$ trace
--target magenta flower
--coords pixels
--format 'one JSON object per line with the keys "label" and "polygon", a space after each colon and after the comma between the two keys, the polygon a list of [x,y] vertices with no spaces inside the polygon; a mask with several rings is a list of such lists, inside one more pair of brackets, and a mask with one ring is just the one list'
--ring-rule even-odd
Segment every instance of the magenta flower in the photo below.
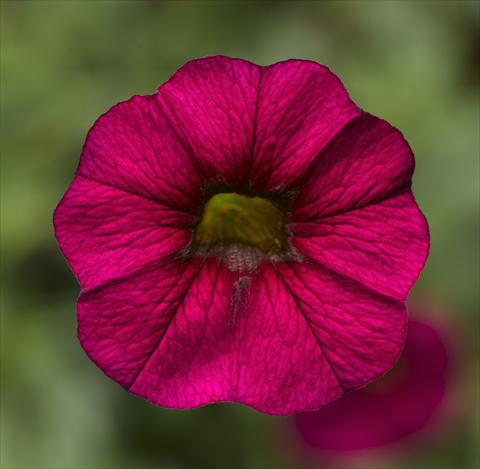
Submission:
{"label": "magenta flower", "polygon": [[392,372],[373,384],[335,401],[315,412],[299,414],[295,416],[296,427],[302,442],[313,451],[325,453],[354,451],[377,447],[397,442],[426,428],[434,419],[445,399],[449,375],[447,366],[449,357],[446,342],[433,323],[412,320],[409,325],[409,329],[402,358]]}
{"label": "magenta flower", "polygon": [[353,389],[360,388],[391,368],[403,347],[407,318],[405,300],[425,261],[429,244],[426,222],[409,191],[414,164],[412,152],[400,132],[381,120],[362,111],[350,100],[339,79],[326,68],[310,61],[291,60],[266,67],[227,57],[214,57],[188,62],[152,95],[134,97],[115,106],[100,118],[89,132],[74,180],[54,215],[57,241],[83,289],[78,302],[79,338],[88,355],[105,373],[133,393],[164,407],[189,408],[217,401],[237,401],[268,413],[282,414],[315,409]]}

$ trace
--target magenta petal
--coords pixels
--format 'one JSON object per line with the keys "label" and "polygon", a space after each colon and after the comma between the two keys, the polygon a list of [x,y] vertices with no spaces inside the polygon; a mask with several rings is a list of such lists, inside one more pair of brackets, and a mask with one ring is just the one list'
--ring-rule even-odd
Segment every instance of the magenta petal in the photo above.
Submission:
{"label": "magenta petal", "polygon": [[[447,351],[444,340],[434,328],[426,323],[411,320],[403,354],[403,370],[393,370],[392,374],[401,373],[397,376],[385,377],[386,382],[372,385],[349,395],[330,404],[317,412],[300,414],[296,418],[297,427],[302,440],[313,449],[321,451],[351,451],[375,447],[395,442],[422,429],[429,423],[442,402],[446,391],[447,375]],[[374,389],[380,385],[382,389]]]}
{"label": "magenta petal", "polygon": [[361,112],[351,100],[339,79],[325,67],[314,62],[299,60],[290,60],[262,68],[258,100],[258,109],[255,122],[254,161],[252,172],[252,185],[257,190],[283,190],[296,183],[317,156],[344,126]]}
{"label": "magenta petal", "polygon": [[298,300],[291,292],[287,283],[272,264],[263,264],[260,271],[250,282],[245,283],[244,294],[249,300],[239,306],[236,316],[236,342],[238,374],[236,378],[238,383],[238,400],[262,411],[274,414],[286,414],[302,410],[315,409],[343,394],[342,390],[307,317],[303,314],[302,307]]}
{"label": "magenta petal", "polygon": [[189,408],[224,400],[236,400],[236,364],[234,354],[234,332],[231,313],[231,295],[233,291],[234,275],[222,264],[213,259],[202,260],[197,258],[187,263],[169,262],[142,272],[121,283],[112,285],[94,292],[83,294],[79,303],[79,333],[83,346],[92,359],[107,374],[132,392],[159,405],[174,408]]}
{"label": "magenta petal", "polygon": [[339,79],[325,67],[310,61],[291,60],[266,67],[260,67],[244,60],[219,56],[196,60],[187,63],[166,83],[159,87],[159,96],[167,105],[170,121],[175,123],[178,134],[186,144],[188,151],[195,156],[199,170],[208,181],[253,188],[258,191],[281,190],[298,181],[318,154],[344,126],[361,112],[350,99]]}
{"label": "magenta petal", "polygon": [[56,236],[64,254],[80,282],[82,289],[89,289],[116,278],[136,272],[152,262],[157,262],[166,256],[178,252],[189,243],[191,236],[188,226],[194,223],[195,218],[185,213],[173,210],[149,199],[120,190],[77,176],[57,208],[54,218]]}
{"label": "magenta petal", "polygon": [[368,114],[363,114],[343,130],[320,156],[301,187],[295,201],[291,218],[292,222],[307,221],[315,221],[320,217],[326,217],[370,205],[409,190],[414,166],[414,159],[410,148],[399,131],[384,121]]}
{"label": "magenta petal", "polygon": [[128,389],[143,369],[169,329],[183,303],[191,285],[195,281],[199,268],[200,261],[185,262],[170,260],[165,260],[121,280],[81,294],[78,304],[78,334],[83,347],[92,360],[109,376]]}
{"label": "magenta petal", "polygon": [[174,125],[165,116],[164,104],[157,94],[150,96],[136,96],[111,108],[107,113],[100,117],[89,132],[82,154],[77,174],[105,185],[132,193],[151,198],[179,210],[194,211],[197,207],[197,202],[201,192],[203,182],[195,168],[190,155],[177,135]]}
{"label": "magenta petal", "polygon": [[397,299],[404,300],[423,267],[429,247],[428,230],[425,219],[418,209],[411,193],[407,192],[379,203],[329,217],[321,218],[314,222],[291,224],[290,229],[294,236],[292,242],[293,246],[308,258],[312,259],[342,274],[349,276],[373,289]]}
{"label": "magenta petal", "polygon": [[250,168],[260,72],[260,67],[244,60],[218,56],[188,62],[175,73],[169,81],[158,88],[159,95],[167,104],[169,115],[180,137],[196,160],[199,170],[208,182],[225,183],[246,186]]}
{"label": "magenta petal", "polygon": [[190,284],[165,334],[156,346],[148,361],[138,373],[134,381],[129,386],[130,391],[158,405],[171,408],[191,408],[218,401],[236,401],[236,370],[234,340],[235,329],[232,320],[232,307],[231,300],[235,276],[221,263],[214,259],[205,259]]}
{"label": "magenta petal", "polygon": [[345,392],[361,387],[390,370],[402,350],[407,324],[407,312],[404,303],[386,297],[349,278],[340,275],[322,266],[295,263],[279,265],[278,270],[291,294],[296,300],[303,315],[308,321],[315,336],[339,383]]}

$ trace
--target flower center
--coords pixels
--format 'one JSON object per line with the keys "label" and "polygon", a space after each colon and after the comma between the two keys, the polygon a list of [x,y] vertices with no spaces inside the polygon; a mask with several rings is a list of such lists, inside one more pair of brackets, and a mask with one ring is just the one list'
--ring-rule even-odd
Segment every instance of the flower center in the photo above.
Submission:
{"label": "flower center", "polygon": [[210,198],[205,205],[202,218],[195,231],[193,243],[194,248],[239,244],[247,245],[256,248],[265,253],[279,253],[287,249],[287,239],[284,228],[284,213],[279,207],[269,200],[261,197],[250,197],[234,193],[219,193]]}

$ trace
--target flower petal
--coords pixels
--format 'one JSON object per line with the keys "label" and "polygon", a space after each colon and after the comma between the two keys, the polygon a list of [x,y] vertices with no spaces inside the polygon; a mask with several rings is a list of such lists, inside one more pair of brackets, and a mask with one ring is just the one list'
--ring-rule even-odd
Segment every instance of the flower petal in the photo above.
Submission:
{"label": "flower petal", "polygon": [[78,333],[81,344],[92,360],[109,376],[126,388],[131,386],[167,333],[191,286],[197,277],[200,265],[199,259],[190,261],[167,260],[124,278],[118,281],[81,294],[78,303]]}
{"label": "flower petal", "polygon": [[296,183],[319,154],[343,127],[361,112],[351,100],[339,79],[325,67],[314,62],[299,60],[289,60],[263,68],[258,99],[258,110],[255,122],[254,157],[252,172],[252,184],[255,189],[263,191],[285,189]]}
{"label": "flower petal", "polygon": [[212,57],[188,62],[166,83],[159,88],[159,97],[167,104],[169,119],[176,124],[179,134],[198,163],[201,172],[210,182],[234,185],[242,190],[265,191],[286,189],[299,180],[316,156],[343,127],[361,112],[351,100],[338,78],[325,67],[310,61],[291,60],[266,67],[260,67],[246,61],[224,57]]}
{"label": "flower petal", "polygon": [[78,304],[79,336],[84,348],[94,362],[109,376],[133,393],[164,407],[177,408],[190,408],[217,401],[236,400],[236,365],[233,348],[235,329],[231,319],[231,303],[235,275],[227,269],[225,265],[212,258],[201,259],[197,257],[186,263],[170,261],[144,271],[124,281],[82,295]]}
{"label": "flower petal", "polygon": [[330,217],[322,218],[315,222],[291,224],[289,228],[293,234],[292,245],[306,257],[322,264],[342,274],[349,276],[375,290],[399,300],[404,300],[423,267],[428,251],[428,229],[425,219],[417,207],[411,191],[378,203]]}
{"label": "flower petal", "polygon": [[279,264],[277,268],[291,294],[296,300],[302,313],[309,323],[312,331],[338,380],[345,392],[361,387],[387,372],[397,360],[403,346],[407,323],[407,313],[405,304],[380,295],[355,281],[338,275],[334,272],[320,266],[297,263]]}
{"label": "flower petal", "polygon": [[55,232],[60,246],[72,269],[76,274],[83,289],[93,288],[113,279],[130,274],[143,268],[147,265],[179,251],[190,243],[191,233],[188,229],[196,220],[193,216],[169,208],[149,199],[139,196],[77,176],[59,205],[54,216]]}
{"label": "flower petal", "polygon": [[87,136],[77,173],[96,182],[135,194],[151,198],[176,209],[194,212],[198,210],[198,202],[203,184],[189,154],[177,136],[175,128],[165,117],[163,104],[157,95],[150,96],[135,96],[128,101],[116,105],[98,119]]}
{"label": "flower petal", "polygon": [[245,186],[249,175],[260,72],[260,67],[244,60],[218,56],[190,61],[178,70],[170,80],[158,88],[160,98],[166,103],[170,118],[175,125],[179,134],[196,160],[200,170],[208,182]]}
{"label": "flower petal", "polygon": [[[130,391],[158,405],[171,408],[190,408],[220,401],[236,401],[235,392],[236,378],[233,341],[235,330],[232,322],[231,311],[232,294],[234,290],[235,275],[222,263],[212,258],[207,258],[201,261],[201,266],[186,292],[166,333],[157,344],[147,363],[139,370],[135,379],[129,386]],[[152,296],[150,301],[156,301]]]}
{"label": "flower petal", "polygon": [[291,217],[291,222],[314,221],[321,217],[326,217],[370,205],[409,190],[414,166],[414,159],[410,148],[400,132],[385,121],[365,113],[354,121],[340,133],[318,159],[303,184],[295,200]]}
{"label": "flower petal", "polygon": [[264,412],[275,414],[287,414],[295,412],[316,409],[344,393],[323,352],[322,347],[296,297],[290,291],[288,285],[271,264],[263,263],[259,272],[245,286],[245,302],[240,304],[236,316],[236,343],[238,370],[238,393],[237,400]]}

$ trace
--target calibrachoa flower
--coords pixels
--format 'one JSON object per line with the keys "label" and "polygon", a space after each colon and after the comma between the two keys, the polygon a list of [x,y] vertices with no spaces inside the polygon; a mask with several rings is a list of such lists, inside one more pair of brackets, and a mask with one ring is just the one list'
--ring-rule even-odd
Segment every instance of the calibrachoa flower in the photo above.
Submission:
{"label": "calibrachoa flower", "polygon": [[326,68],[311,61],[291,60],[265,67],[223,56],[189,61],[152,95],[137,96],[115,106],[100,118],[89,132],[74,180],[55,213],[56,237],[83,290],[78,302],[79,338],[86,352],[105,373],[133,393],[164,407],[189,408],[217,401],[236,401],[266,412],[280,414],[315,409],[353,389],[360,388],[391,368],[401,351],[407,323],[405,298],[424,264],[428,248],[427,226],[410,190],[414,161],[410,148],[398,130],[354,105],[338,78]]}
{"label": "calibrachoa flower", "polygon": [[295,418],[296,425],[301,441],[314,451],[326,453],[361,450],[386,445],[399,441],[424,429],[433,421],[445,398],[449,374],[448,364],[449,358],[447,344],[434,323],[412,320],[409,325],[409,329],[402,357],[394,370],[378,382],[350,394],[315,412],[298,414]]}

